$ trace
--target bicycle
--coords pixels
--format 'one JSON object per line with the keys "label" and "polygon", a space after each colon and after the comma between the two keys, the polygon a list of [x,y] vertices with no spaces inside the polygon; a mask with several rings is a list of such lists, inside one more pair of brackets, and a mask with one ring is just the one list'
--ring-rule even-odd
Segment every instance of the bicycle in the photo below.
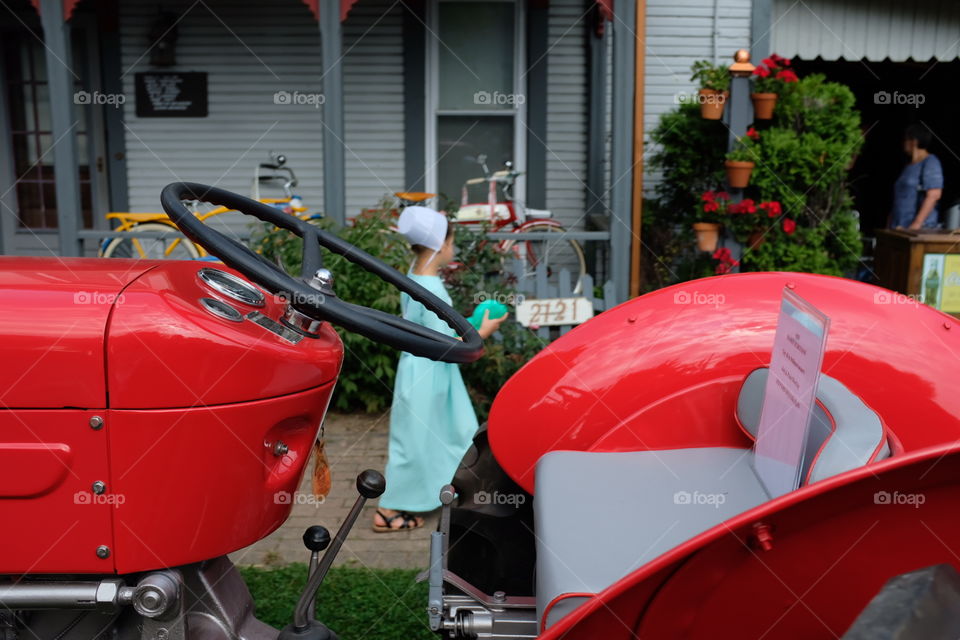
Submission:
{"label": "bicycle", "polygon": [[[109,221],[118,223],[112,230],[120,232],[178,232],[177,237],[127,237],[117,236],[105,239],[101,244],[99,252],[100,257],[160,259],[215,260],[200,246],[179,235],[179,230],[165,213],[155,213],[109,212],[104,217]],[[293,194],[292,189],[297,186],[298,182],[293,170],[286,165],[287,159],[282,153],[270,152],[270,162],[261,163],[255,168],[252,189],[252,198],[307,220],[323,217],[319,214],[305,215],[308,210],[300,197]],[[201,221],[232,211],[222,206],[204,212],[200,212],[198,201],[190,204],[191,212]],[[283,198],[261,197],[261,185],[279,184],[284,193]],[[270,173],[262,174],[263,169]]]}
{"label": "bicycle", "polygon": [[[583,278],[587,272],[584,250],[576,240],[566,237],[567,231],[560,222],[552,218],[552,211],[528,208],[514,199],[512,191],[517,179],[522,173],[514,168],[512,162],[506,162],[503,170],[491,172],[486,163],[486,155],[482,154],[474,158],[467,159],[480,165],[483,171],[483,177],[468,179],[462,187],[461,204],[454,217],[454,223],[467,226],[489,223],[494,231],[501,231],[507,228],[513,233],[521,234],[529,232],[556,233],[557,239],[503,239],[498,244],[498,249],[505,255],[511,254],[534,272],[541,263],[546,266],[548,275],[561,268],[569,268],[575,279],[575,292],[580,293]],[[469,186],[488,184],[486,203],[471,203],[469,199]]]}

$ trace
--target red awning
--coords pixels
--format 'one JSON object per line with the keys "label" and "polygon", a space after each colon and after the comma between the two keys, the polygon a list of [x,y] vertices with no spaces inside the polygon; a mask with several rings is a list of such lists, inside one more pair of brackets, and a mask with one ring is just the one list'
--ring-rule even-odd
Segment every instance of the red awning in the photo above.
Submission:
{"label": "red awning", "polygon": [[[359,0],[340,0],[340,6],[341,8],[340,13],[341,21],[345,20],[351,8]],[[310,8],[315,18],[319,19],[319,4],[320,0],[303,0],[306,5]]]}
{"label": "red awning", "polygon": [[[63,14],[65,20],[69,20],[72,16],[73,11],[80,0],[63,0]],[[351,8],[359,0],[340,0],[341,14],[341,21],[345,20]],[[302,0],[308,6],[316,19],[319,19],[319,4],[320,0]],[[31,2],[38,12],[40,11],[39,0],[31,0]]]}

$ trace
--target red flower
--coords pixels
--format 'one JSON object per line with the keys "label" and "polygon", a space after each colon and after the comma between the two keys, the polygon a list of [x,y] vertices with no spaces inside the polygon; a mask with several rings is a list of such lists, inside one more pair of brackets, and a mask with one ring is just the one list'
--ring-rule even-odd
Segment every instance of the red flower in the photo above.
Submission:
{"label": "red flower", "polygon": [[796,228],[796,222],[788,217],[783,220],[782,227],[784,232],[789,235],[793,234]]}
{"label": "red flower", "polygon": [[764,78],[768,77],[770,74],[770,69],[764,66],[759,66],[754,69],[753,74],[759,77]]}
{"label": "red flower", "polygon": [[732,268],[730,264],[725,263],[721,263],[716,266],[715,270],[715,274],[720,275],[728,273]]}
{"label": "red flower", "polygon": [[792,83],[798,81],[798,77],[794,71],[788,69],[778,71],[775,77],[787,83]]}
{"label": "red flower", "polygon": [[715,192],[710,190],[703,193],[701,197],[702,201],[709,202],[713,202],[715,198]]}
{"label": "red flower", "polygon": [[755,202],[751,199],[745,199],[738,203],[733,204],[729,208],[729,212],[736,214],[749,214],[756,213],[756,207]]}
{"label": "red flower", "polygon": [[748,129],[745,135],[753,140],[759,140],[760,135],[755,128],[751,126]]}
{"label": "red flower", "polygon": [[712,200],[707,200],[703,207],[704,212],[715,212],[719,210],[719,206],[718,203]]}
{"label": "red flower", "polygon": [[759,204],[759,208],[760,208],[768,212],[768,217],[773,218],[778,217],[782,212],[782,208],[779,202],[775,201],[767,201]]}
{"label": "red flower", "polygon": [[729,200],[730,199],[730,195],[726,192],[724,191],[720,191],[715,194],[717,199],[725,200]]}
{"label": "red flower", "polygon": [[725,262],[729,262],[732,256],[729,248],[723,247],[716,249],[711,258]]}
{"label": "red flower", "polygon": [[774,54],[770,57],[762,60],[762,64],[772,70],[778,66],[778,62],[776,54]]}
{"label": "red flower", "polygon": [[774,53],[775,54],[771,54],[770,58],[778,65],[786,66],[790,66],[790,59],[785,58]]}

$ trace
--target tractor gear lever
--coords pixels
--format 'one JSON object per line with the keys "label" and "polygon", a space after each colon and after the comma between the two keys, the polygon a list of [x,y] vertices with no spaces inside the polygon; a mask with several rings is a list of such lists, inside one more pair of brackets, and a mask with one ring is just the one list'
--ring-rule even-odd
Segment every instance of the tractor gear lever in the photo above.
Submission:
{"label": "tractor gear lever", "polygon": [[[337,636],[323,624],[309,617],[309,610],[322,582],[333,563],[345,539],[361,512],[367,500],[378,497],[384,492],[386,483],[382,474],[373,470],[366,470],[359,474],[356,481],[357,490],[360,494],[334,537],[315,570],[311,571],[308,581],[297,604],[294,614],[294,621],[280,633],[277,640],[336,640]],[[313,543],[319,536],[310,533],[309,529],[304,535],[304,543],[313,551],[308,543]]]}
{"label": "tractor gear lever", "polygon": [[[317,568],[319,560],[319,553],[324,550],[329,546],[331,539],[329,531],[325,527],[318,525],[314,525],[307,528],[302,537],[303,542],[306,548],[311,552],[307,577],[308,580]],[[309,607],[309,612],[312,620],[315,615],[315,596],[311,601]]]}

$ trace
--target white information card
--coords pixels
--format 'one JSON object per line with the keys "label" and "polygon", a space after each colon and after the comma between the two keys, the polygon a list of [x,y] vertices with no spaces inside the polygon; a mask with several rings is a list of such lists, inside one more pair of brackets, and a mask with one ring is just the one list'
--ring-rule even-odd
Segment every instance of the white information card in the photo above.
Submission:
{"label": "white information card", "polygon": [[828,317],[786,287],[783,294],[755,446],[754,464],[756,473],[771,497],[775,498],[798,488],[806,440],[812,416],[830,321]]}

